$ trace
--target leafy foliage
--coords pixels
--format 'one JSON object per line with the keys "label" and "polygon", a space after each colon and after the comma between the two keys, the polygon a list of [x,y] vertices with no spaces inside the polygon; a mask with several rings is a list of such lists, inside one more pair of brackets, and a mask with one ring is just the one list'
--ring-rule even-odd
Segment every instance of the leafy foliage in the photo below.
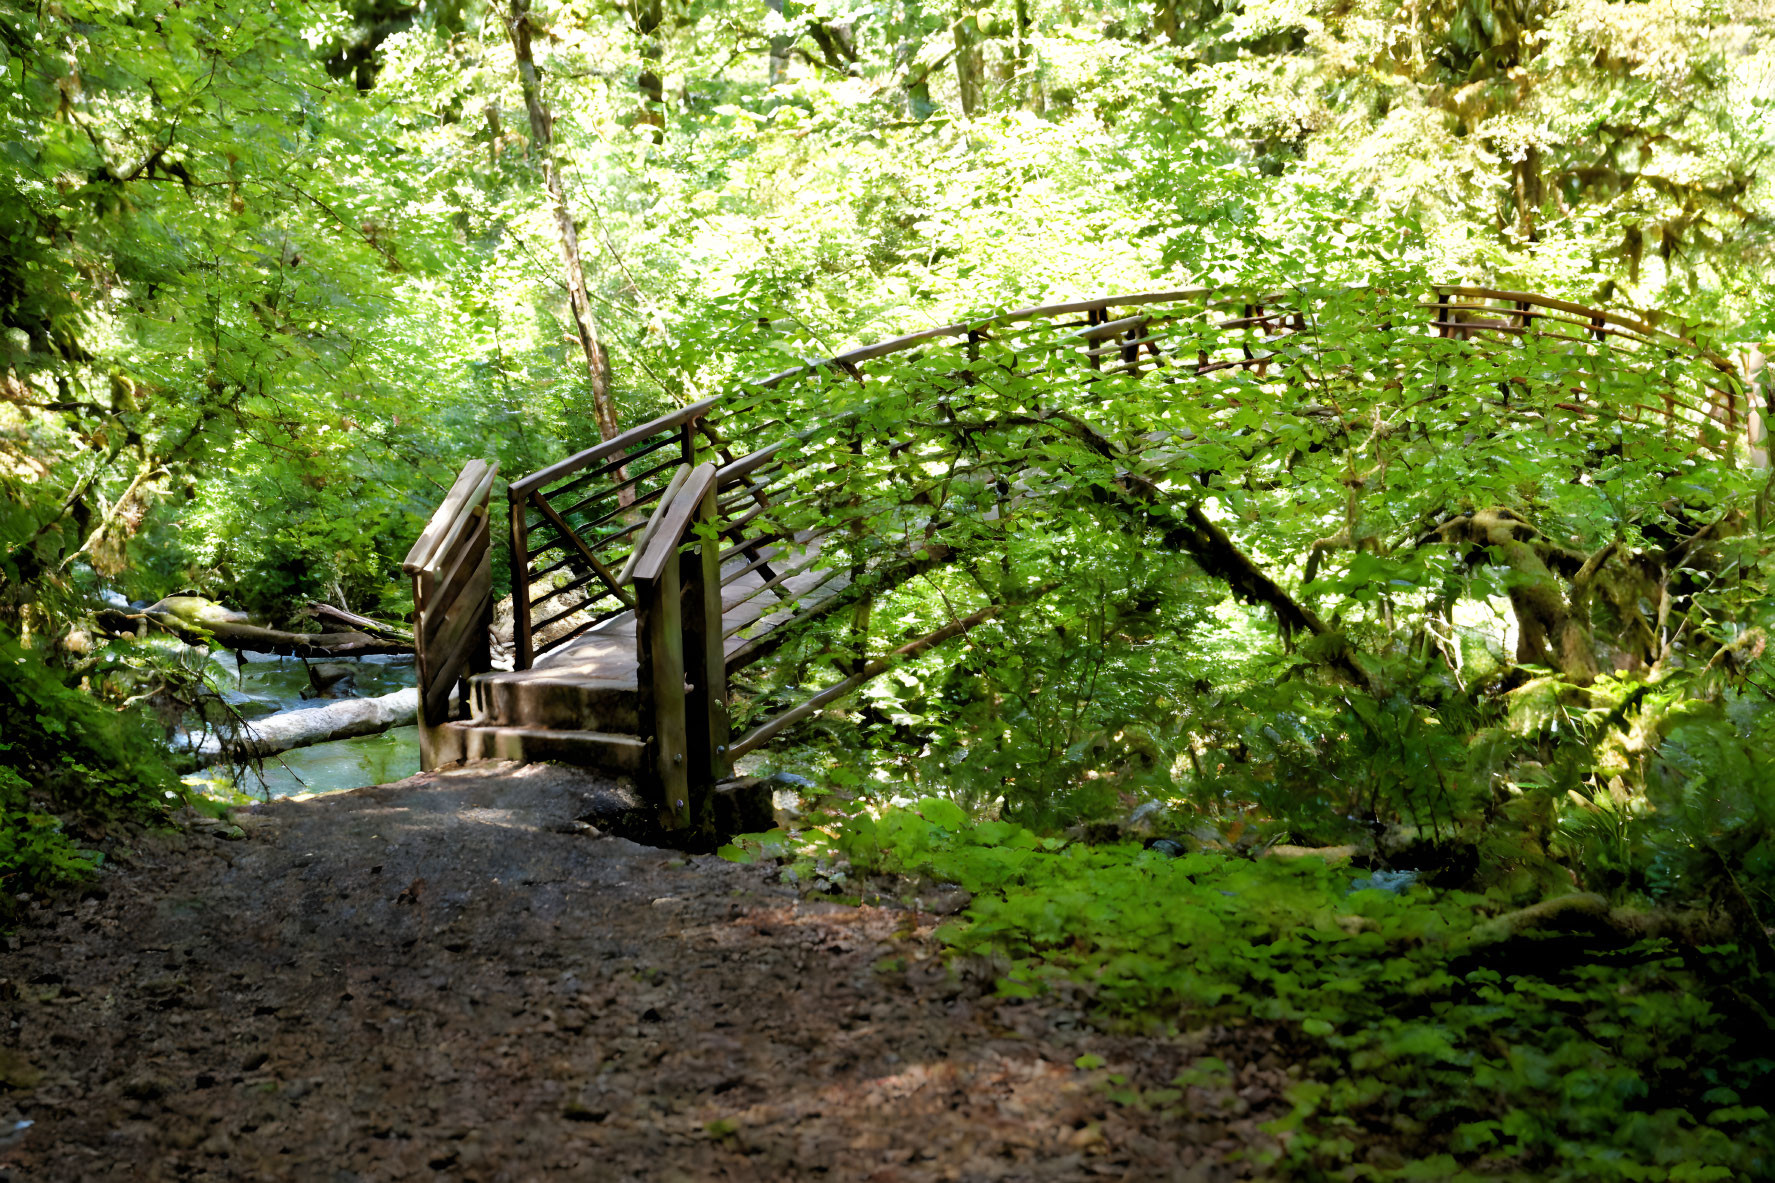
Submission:
{"label": "leafy foliage", "polygon": [[91,870],[103,856],[79,842],[75,830],[90,838],[102,835],[108,823],[151,820],[184,793],[142,716],[113,710],[65,683],[42,660],[41,655],[0,633],[0,711],[7,723],[0,741],[0,883],[5,887],[4,906],[9,912],[16,894],[76,878]]}
{"label": "leafy foliage", "polygon": [[[1001,997],[1030,997],[1060,978],[1076,983],[1102,1012],[1144,1029],[1253,1020],[1294,1031],[1303,1077],[1292,1093],[1296,1112],[1278,1125],[1292,1174],[1379,1178],[1726,1179],[1766,1174],[1775,1148],[1766,1111],[1749,1099],[1766,1093],[1775,1064],[1767,1035],[1746,1038],[1746,1017],[1756,1031],[1755,990],[1739,951],[1719,947],[1687,953],[1662,940],[1571,948],[1567,937],[1493,944],[1476,939],[1501,898],[1423,888],[1396,895],[1315,858],[1250,860],[1210,848],[1175,858],[1136,846],[1089,846],[1041,836],[1008,822],[975,822],[949,800],[927,797],[908,807],[850,816],[791,840],[779,833],[751,837],[725,853],[743,859],[778,850],[794,869],[835,878],[885,871],[958,884],[975,896],[966,914],[938,930],[955,954],[1002,958]],[[1370,1129],[1404,1133],[1422,1157],[1396,1169],[1376,1169],[1355,1153]],[[1197,1062],[1166,1096],[1126,1096],[1124,1103],[1188,1108],[1184,1090],[1213,1063]]]}
{"label": "leafy foliage", "polygon": [[[1264,267],[1289,284],[1327,278],[1383,246],[1436,274],[1650,305],[1760,333],[1767,300],[1769,49],[1761,16],[1740,6],[1565,3],[1523,14],[1484,4],[1411,9],[1287,4],[1106,6],[1096,12],[1024,2],[859,10],[743,3],[536,7],[544,74],[572,204],[581,214],[620,407],[627,422],[794,358],[984,308],[1183,278],[1238,282]],[[11,600],[79,555],[150,599],[185,584],[262,611],[317,593],[388,612],[404,606],[394,565],[427,505],[465,456],[491,452],[509,472],[529,470],[591,441],[586,392],[569,352],[551,231],[499,6],[257,6],[79,4],[0,20],[4,57],[0,296],[7,336],[5,505],[0,533]]]}
{"label": "leafy foliage", "polygon": [[[1767,915],[1770,763],[1758,739],[1770,724],[1761,472],[1725,429],[1741,393],[1709,360],[1578,326],[1558,337],[1493,320],[1490,338],[1414,327],[1446,305],[1420,306],[1421,271],[1375,255],[1375,283],[1268,295],[1223,293],[1231,323],[1187,307],[1141,326],[1172,358],[1140,382],[1099,374],[1037,329],[873,362],[866,383],[818,373],[757,399],[723,427],[738,436],[759,419],[808,425],[783,455],[798,477],[772,518],[784,535],[825,537],[822,561],[839,568],[924,554],[920,576],[864,597],[886,637],[910,636],[994,602],[1011,608],[976,630],[961,661],[927,658],[868,690],[862,710],[823,721],[833,781],[844,788],[911,783],[1032,826],[1064,824],[1157,799],[1207,811],[1257,808],[1313,842],[1358,841],[1401,822],[1483,855],[1479,864],[1526,895],[1552,887],[1544,862],[1549,848],[1590,888],[1726,901],[1746,916]],[[814,633],[777,664],[782,681],[752,705],[758,718],[846,671],[863,634]]]}

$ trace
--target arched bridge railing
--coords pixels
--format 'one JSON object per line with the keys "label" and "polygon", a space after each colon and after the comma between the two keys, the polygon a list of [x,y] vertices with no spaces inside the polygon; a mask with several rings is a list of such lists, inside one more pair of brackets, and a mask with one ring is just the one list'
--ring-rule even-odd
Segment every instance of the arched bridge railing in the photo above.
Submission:
{"label": "arched bridge railing", "polygon": [[[688,405],[514,482],[508,488],[514,569],[528,574],[529,595],[514,597],[517,669],[633,606],[613,576],[631,551],[643,510],[661,497],[672,473],[706,453],[727,464],[814,425],[785,419],[787,401],[772,396],[810,376],[857,376],[876,359],[933,347],[958,347],[977,356],[982,343],[1037,352],[1064,350],[1084,359],[1094,374],[1156,377],[1168,383],[1190,383],[1235,369],[1263,376],[1281,361],[1286,343],[1310,331],[1307,313],[1289,306],[1286,294],[1251,297],[1191,289],[1038,306],[911,334],[777,373],[741,391]],[[1630,408],[1645,414],[1716,425],[1722,437],[1741,431],[1747,411],[1742,385],[1729,362],[1688,340],[1623,315],[1534,294],[1451,285],[1418,302],[1424,333],[1499,353],[1527,337],[1700,361],[1671,391],[1665,405]],[[780,540],[752,527],[767,516],[773,490],[811,475],[767,454],[727,474],[721,501],[723,531],[755,567],[780,577],[760,549]]]}
{"label": "arched bridge railing", "polygon": [[[1289,293],[1247,294],[1191,289],[1045,305],[932,329],[812,362],[662,416],[509,485],[516,669],[542,668],[592,634],[619,628],[635,612],[639,732],[651,744],[642,771],[669,814],[697,813],[699,796],[740,755],[887,667],[865,651],[874,596],[948,560],[958,539],[989,534],[1065,477],[1034,460],[1018,471],[970,446],[977,431],[1025,420],[1075,434],[1151,494],[1176,472],[1194,437],[1187,423],[1159,423],[1139,432],[1114,415],[1119,384],[1163,385],[1167,403],[1198,423],[1239,421],[1241,415],[1324,416],[1326,407],[1278,395],[1288,384],[1399,383],[1388,357],[1430,389],[1414,399],[1463,398],[1484,415],[1552,430],[1605,419],[1633,424],[1720,454],[1738,447],[1750,409],[1732,364],[1689,340],[1633,318],[1535,294],[1450,285],[1413,298],[1355,299],[1348,310],[1306,305]],[[725,675],[772,652],[807,623],[849,609],[838,682],[728,742]],[[1437,375],[1448,350],[1493,361],[1484,384],[1451,391]],[[1351,328],[1385,338],[1357,373],[1337,337]],[[688,557],[694,596],[667,590]],[[942,639],[935,634],[902,645],[902,652]],[[885,366],[897,382],[870,381]]]}

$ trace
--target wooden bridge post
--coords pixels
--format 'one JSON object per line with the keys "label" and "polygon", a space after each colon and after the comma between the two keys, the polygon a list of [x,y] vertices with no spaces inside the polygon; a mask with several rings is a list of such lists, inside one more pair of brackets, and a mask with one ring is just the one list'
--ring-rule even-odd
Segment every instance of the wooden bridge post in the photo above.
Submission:
{"label": "wooden bridge post", "polygon": [[679,557],[674,553],[664,564],[657,578],[636,576],[636,610],[638,716],[646,741],[640,786],[645,801],[658,807],[663,828],[679,831],[691,825],[684,658]]}
{"label": "wooden bridge post", "polygon": [[[685,711],[687,805],[693,825],[703,826],[711,822],[713,785],[731,775],[729,702],[726,672],[720,559],[721,541],[719,534],[702,539],[683,556],[683,629],[684,679],[690,686]],[[718,523],[716,485],[712,480],[692,521],[713,530]]]}
{"label": "wooden bridge post", "polygon": [[521,671],[531,668],[534,658],[530,595],[527,511],[527,501],[516,490],[508,489],[511,552],[512,593],[514,616],[514,670]]}

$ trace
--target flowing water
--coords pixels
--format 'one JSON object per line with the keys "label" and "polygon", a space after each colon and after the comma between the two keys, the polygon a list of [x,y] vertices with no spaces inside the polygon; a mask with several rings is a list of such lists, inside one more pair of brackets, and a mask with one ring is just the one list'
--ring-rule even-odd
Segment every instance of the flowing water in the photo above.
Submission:
{"label": "flowing water", "polygon": [[[400,780],[419,771],[418,730],[412,725],[380,733],[298,748],[264,759],[261,771],[248,770],[232,787],[249,795],[276,797],[331,792]],[[307,666],[298,658],[249,653],[243,667],[230,652],[222,651],[211,657],[215,683],[226,701],[249,720],[284,711],[324,706],[334,699],[303,699],[300,693],[311,685]],[[344,663],[352,668],[355,696],[379,696],[417,684],[412,656],[372,656]],[[205,769],[185,778],[187,783],[211,785],[213,791],[227,792],[226,768]]]}

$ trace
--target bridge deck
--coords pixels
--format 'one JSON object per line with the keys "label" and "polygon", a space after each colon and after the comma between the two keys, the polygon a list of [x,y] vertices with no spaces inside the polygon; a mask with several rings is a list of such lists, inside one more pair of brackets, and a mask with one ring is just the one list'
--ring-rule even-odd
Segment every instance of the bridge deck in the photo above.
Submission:
{"label": "bridge deck", "polygon": [[[834,573],[816,563],[821,545],[816,541],[804,547],[770,547],[770,561],[783,569],[805,568],[768,591],[761,591],[766,580],[760,572],[752,571],[734,578],[723,586],[724,649],[728,655],[842,591],[850,582],[847,573]],[[635,613],[626,611],[538,658],[530,670],[496,675],[500,682],[595,682],[617,688],[634,689],[638,670]],[[743,556],[731,560],[723,572],[727,577],[747,564]]]}

